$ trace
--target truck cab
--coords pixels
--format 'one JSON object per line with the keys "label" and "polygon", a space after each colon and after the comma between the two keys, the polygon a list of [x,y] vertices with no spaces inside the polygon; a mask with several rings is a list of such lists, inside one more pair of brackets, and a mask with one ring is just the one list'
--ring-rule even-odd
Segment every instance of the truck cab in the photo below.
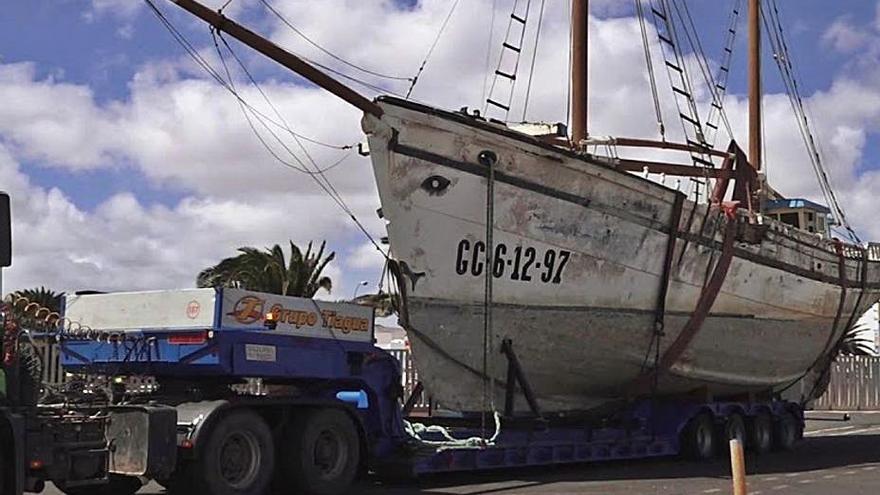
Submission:
{"label": "truck cab", "polygon": [[[0,494],[9,495],[43,491],[46,481],[52,480],[67,493],[98,493],[87,490],[109,485],[108,464],[109,452],[106,434],[106,418],[95,417],[63,407],[38,405],[37,398],[40,388],[40,375],[29,365],[39,358],[34,354],[22,351],[27,348],[21,341],[27,326],[26,318],[20,318],[23,309],[10,297],[0,297]],[[12,265],[11,201],[8,194],[0,191],[0,296],[4,295],[2,283],[2,270]]]}
{"label": "truck cab", "polygon": [[[0,330],[4,338],[0,340],[0,354],[3,358],[0,362],[0,492],[4,493],[20,494],[23,490],[23,476],[18,475],[24,471],[23,456],[19,454],[21,450],[19,446],[23,429],[23,419],[21,415],[17,414],[9,397],[5,338],[6,332],[6,316],[0,304]],[[7,193],[0,191],[0,300],[3,295],[3,280],[2,275],[3,269],[11,266],[12,258],[11,229],[11,215],[10,198]]]}

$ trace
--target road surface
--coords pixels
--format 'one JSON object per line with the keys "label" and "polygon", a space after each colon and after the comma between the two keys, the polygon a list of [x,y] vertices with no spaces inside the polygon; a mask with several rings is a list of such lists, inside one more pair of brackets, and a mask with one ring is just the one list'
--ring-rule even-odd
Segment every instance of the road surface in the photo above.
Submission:
{"label": "road surface", "polygon": [[[417,484],[384,484],[374,480],[364,480],[351,493],[370,495],[406,495],[410,494],[457,495],[567,494],[574,495],[624,494],[629,495],[727,494],[732,492],[727,461],[697,463],[671,459],[607,463],[549,468],[522,469],[477,475],[446,475],[423,479]],[[806,438],[793,453],[776,453],[759,457],[747,457],[748,489],[752,495],[779,495],[880,494],[880,413],[852,414],[851,422],[839,421],[840,414],[811,414],[812,418],[823,417],[828,419],[808,419]],[[164,492],[159,486],[152,484],[143,488],[139,494],[159,495]],[[60,495],[53,487],[45,491],[48,495]]]}

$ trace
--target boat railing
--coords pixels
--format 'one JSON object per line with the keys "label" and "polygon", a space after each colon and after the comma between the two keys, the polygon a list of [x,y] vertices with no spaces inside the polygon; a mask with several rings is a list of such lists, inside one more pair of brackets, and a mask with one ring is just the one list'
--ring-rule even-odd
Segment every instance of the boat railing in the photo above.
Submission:
{"label": "boat railing", "polygon": [[848,259],[860,260],[865,259],[869,261],[880,261],[880,243],[868,243],[865,247],[851,244],[842,244],[840,249],[843,256]]}
{"label": "boat railing", "polygon": [[866,249],[868,261],[880,261],[880,243],[870,242]]}

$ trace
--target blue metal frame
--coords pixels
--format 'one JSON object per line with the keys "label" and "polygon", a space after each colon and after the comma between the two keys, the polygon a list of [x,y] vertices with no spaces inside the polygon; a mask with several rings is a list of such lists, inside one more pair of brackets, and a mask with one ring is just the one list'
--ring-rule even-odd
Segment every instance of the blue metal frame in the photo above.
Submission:
{"label": "blue metal frame", "polygon": [[[122,375],[143,374],[162,376],[201,376],[332,379],[351,378],[347,357],[348,353],[374,354],[384,352],[370,343],[311,338],[248,330],[209,330],[204,343],[171,343],[169,339],[191,336],[205,335],[207,331],[153,331],[127,332],[125,341],[61,340],[62,365],[69,371],[97,374],[101,373]],[[246,348],[250,345],[274,347],[275,361],[246,360]]]}
{"label": "blue metal frame", "polygon": [[[172,344],[167,339],[187,332],[142,332],[129,335],[133,342],[143,342],[140,348],[131,344],[88,341],[62,341],[63,363],[68,370],[92,373],[131,374],[183,377],[261,377],[269,379],[323,381],[325,386],[310,388],[310,395],[294,399],[250,397],[232,402],[228,406],[319,405],[341,407],[358,420],[365,437],[373,468],[380,472],[391,471],[415,474],[630,459],[676,455],[680,450],[679,437],[689,420],[701,412],[710,412],[719,424],[733,412],[748,417],[764,411],[777,417],[784,411],[792,412],[802,421],[802,410],[797,405],[779,401],[761,403],[721,402],[704,403],[672,400],[638,401],[624,407],[614,415],[614,426],[531,423],[525,425],[503,421],[500,434],[494,445],[478,449],[427,447],[408,437],[403,430],[400,363],[388,353],[368,343],[300,337],[249,330],[217,329],[201,344]],[[246,359],[245,350],[248,345],[274,346],[275,361],[255,361]],[[465,427],[453,428],[452,433],[457,439],[481,435],[475,421]],[[440,435],[426,435],[425,440],[444,440]],[[358,408],[354,401],[367,406]]]}

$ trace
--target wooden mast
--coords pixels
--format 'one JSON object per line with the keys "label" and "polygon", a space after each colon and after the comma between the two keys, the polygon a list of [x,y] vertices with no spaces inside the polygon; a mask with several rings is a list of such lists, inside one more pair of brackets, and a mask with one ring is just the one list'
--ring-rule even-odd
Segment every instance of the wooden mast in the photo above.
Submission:
{"label": "wooden mast", "polygon": [[571,80],[572,134],[572,141],[576,148],[588,135],[588,37],[589,0],[572,0],[571,9],[571,27],[572,31],[571,48]]}
{"label": "wooden mast", "polygon": [[319,70],[303,60],[253,32],[218,13],[193,0],[171,0],[176,4],[209,24],[215,28],[228,34],[257,51],[363,111],[378,117],[382,117],[383,111],[377,104]]}
{"label": "wooden mast", "polygon": [[749,79],[749,161],[756,171],[760,171],[762,167],[762,110],[761,106],[762,98],[761,63],[761,32],[760,28],[761,4],[760,0],[749,0],[749,13],[748,17],[749,29],[749,61],[748,65]]}

